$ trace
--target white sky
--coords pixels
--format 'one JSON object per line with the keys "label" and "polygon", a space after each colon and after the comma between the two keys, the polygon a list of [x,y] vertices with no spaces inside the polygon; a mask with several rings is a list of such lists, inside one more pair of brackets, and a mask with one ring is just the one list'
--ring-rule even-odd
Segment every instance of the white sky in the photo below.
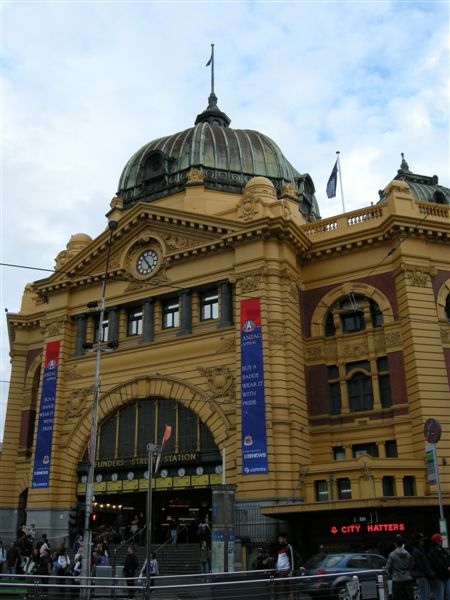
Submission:
{"label": "white sky", "polygon": [[[449,186],[449,1],[346,1],[254,2],[44,1],[0,0],[2,33],[1,142],[1,262],[51,269],[72,233],[84,232],[94,237],[106,227],[105,217],[123,166],[135,151],[152,139],[192,127],[197,114],[206,108],[210,87],[210,71],[205,65],[210,55],[210,44],[215,43],[215,90],[220,108],[230,116],[234,129],[255,129],[271,137],[298,171],[311,174],[323,218],[342,212],[341,198],[326,199],[326,183],[336,158],[336,150],[340,150],[346,211],[377,203],[379,191],[396,175],[403,151],[412,171],[428,175],[438,174],[441,185]],[[18,311],[25,283],[44,277],[46,273],[2,266],[0,273],[1,313]],[[9,375],[9,346],[5,319],[2,315],[0,346],[0,440],[6,411]]]}

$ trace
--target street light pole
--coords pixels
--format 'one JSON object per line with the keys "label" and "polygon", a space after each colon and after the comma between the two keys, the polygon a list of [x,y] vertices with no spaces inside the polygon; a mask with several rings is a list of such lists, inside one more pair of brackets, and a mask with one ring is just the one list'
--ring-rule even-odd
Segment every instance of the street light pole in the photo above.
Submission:
{"label": "street light pole", "polygon": [[[96,357],[94,383],[93,390],[93,401],[91,411],[91,421],[90,436],[88,446],[88,464],[85,499],[85,519],[84,523],[82,573],[82,582],[89,586],[91,573],[91,554],[92,534],[90,526],[90,519],[92,512],[94,497],[94,478],[97,438],[98,414],[100,390],[100,359],[102,350],[103,334],[103,323],[105,311],[106,286],[112,242],[113,233],[118,224],[116,220],[110,220],[108,225],[109,229],[109,235],[105,268],[102,284],[101,298],[96,344],[95,347]],[[89,599],[90,597],[90,587],[86,587],[83,591],[83,597]]]}
{"label": "street light pole", "polygon": [[151,544],[152,522],[152,507],[153,477],[153,465],[154,453],[159,451],[161,449],[157,444],[149,443],[147,444],[148,456],[148,481],[147,504],[147,518],[146,541],[146,577],[145,600],[150,600],[151,588],[150,559],[151,561]]}

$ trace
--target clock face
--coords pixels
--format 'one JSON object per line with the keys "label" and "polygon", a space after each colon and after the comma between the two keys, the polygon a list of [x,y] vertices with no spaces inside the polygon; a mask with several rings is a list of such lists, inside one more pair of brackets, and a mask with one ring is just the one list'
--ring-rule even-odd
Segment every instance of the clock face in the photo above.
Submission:
{"label": "clock face", "polygon": [[152,250],[145,250],[138,256],[136,264],[136,269],[140,275],[148,275],[154,271],[157,265],[158,261],[158,255],[156,251]]}

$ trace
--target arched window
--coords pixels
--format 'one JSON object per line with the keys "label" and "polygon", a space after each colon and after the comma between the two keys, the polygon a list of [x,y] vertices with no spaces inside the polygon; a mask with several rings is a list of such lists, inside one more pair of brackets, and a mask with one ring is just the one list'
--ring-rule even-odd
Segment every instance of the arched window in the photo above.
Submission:
{"label": "arched window", "polygon": [[383,324],[383,314],[377,303],[372,299],[367,298],[361,294],[356,294],[350,293],[346,297],[339,300],[332,305],[327,314],[325,324],[325,335],[328,337],[335,335],[338,329],[344,333],[351,333],[364,330],[370,325],[373,327],[381,327]]}

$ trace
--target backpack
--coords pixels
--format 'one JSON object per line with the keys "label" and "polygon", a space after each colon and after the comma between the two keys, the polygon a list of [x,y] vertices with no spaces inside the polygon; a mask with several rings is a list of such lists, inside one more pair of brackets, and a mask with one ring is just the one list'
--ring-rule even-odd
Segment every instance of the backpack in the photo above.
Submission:
{"label": "backpack", "polygon": [[300,568],[302,566],[303,562],[302,558],[297,549],[290,544],[288,544],[288,547],[290,551],[289,554],[290,558],[292,555],[294,564],[292,565],[291,563],[291,568],[293,572],[297,572]]}

